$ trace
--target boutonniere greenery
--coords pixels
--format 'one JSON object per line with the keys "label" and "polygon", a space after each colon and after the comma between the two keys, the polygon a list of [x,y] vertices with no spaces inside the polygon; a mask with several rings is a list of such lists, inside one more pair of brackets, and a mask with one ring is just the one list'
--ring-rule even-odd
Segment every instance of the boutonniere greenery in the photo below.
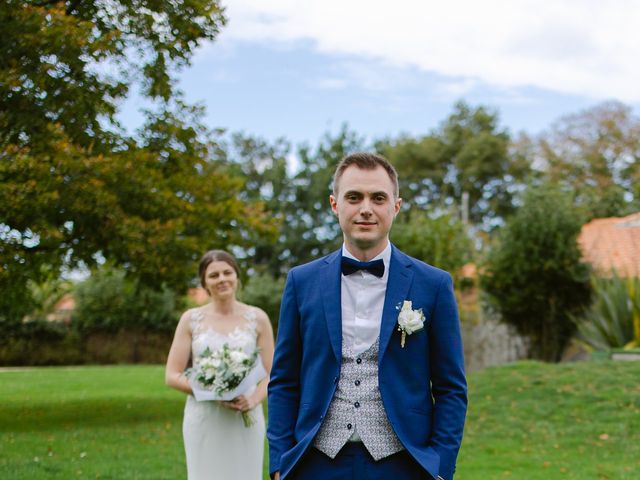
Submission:
{"label": "boutonniere greenery", "polygon": [[398,322],[398,329],[401,333],[401,347],[404,348],[406,339],[406,335],[410,335],[424,328],[425,317],[421,309],[412,310],[412,301],[406,300],[400,306],[400,304],[396,307],[399,311]]}

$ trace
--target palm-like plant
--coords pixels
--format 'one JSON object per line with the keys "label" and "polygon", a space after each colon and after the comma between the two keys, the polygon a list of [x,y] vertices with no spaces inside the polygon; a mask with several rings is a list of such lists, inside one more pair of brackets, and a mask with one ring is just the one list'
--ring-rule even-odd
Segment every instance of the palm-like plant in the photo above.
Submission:
{"label": "palm-like plant", "polygon": [[575,318],[578,328],[578,337],[587,345],[595,350],[609,350],[613,348],[622,348],[627,349],[640,347],[640,279],[632,277],[623,278],[615,274],[609,278],[592,278],[593,301],[589,309],[580,317]]}
{"label": "palm-like plant", "polygon": [[27,318],[33,320],[35,319],[42,320],[46,319],[49,314],[53,313],[57,302],[66,294],[71,292],[74,284],[70,281],[62,278],[55,272],[45,272],[44,279],[40,283],[30,280],[26,283],[29,290],[32,301],[33,307]]}

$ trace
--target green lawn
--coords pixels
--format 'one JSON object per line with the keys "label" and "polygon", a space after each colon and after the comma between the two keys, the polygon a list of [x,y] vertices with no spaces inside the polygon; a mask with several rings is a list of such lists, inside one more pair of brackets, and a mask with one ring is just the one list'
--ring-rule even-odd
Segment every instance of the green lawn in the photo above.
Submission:
{"label": "green lawn", "polygon": [[[524,363],[485,370],[470,376],[470,409],[456,480],[535,479],[640,479],[640,362],[605,362],[552,365]],[[86,478],[113,479],[178,479],[186,477],[180,428],[184,396],[167,388],[163,385],[163,366],[114,366],[110,367],[42,368],[0,373],[0,478],[28,480]]]}
{"label": "green lawn", "polygon": [[561,364],[552,365],[528,362],[484,370],[469,376],[470,405],[463,444],[459,459],[456,480],[505,479],[540,480],[544,479],[617,480],[640,478],[640,362],[615,362],[608,361]]}

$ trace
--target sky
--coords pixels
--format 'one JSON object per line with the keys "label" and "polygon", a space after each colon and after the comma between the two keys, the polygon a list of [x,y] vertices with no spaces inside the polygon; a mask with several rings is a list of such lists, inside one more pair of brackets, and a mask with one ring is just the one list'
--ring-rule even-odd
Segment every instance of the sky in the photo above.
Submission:
{"label": "sky", "polygon": [[[562,0],[545,2],[526,0],[445,1],[311,0],[224,0],[228,22],[215,41],[200,46],[190,66],[179,73],[179,85],[188,102],[204,104],[207,112],[205,123],[212,128],[221,127],[273,140],[284,136],[295,144],[317,142],[325,132],[337,132],[344,123],[369,140],[406,134],[417,136],[429,134],[451,113],[455,102],[462,99],[472,106],[484,105],[497,111],[502,125],[513,134],[524,131],[532,135],[542,132],[562,116],[577,113],[608,100],[618,100],[640,110],[640,0]],[[120,117],[126,127],[133,130],[142,120],[137,112],[145,103],[134,94],[122,107]]]}

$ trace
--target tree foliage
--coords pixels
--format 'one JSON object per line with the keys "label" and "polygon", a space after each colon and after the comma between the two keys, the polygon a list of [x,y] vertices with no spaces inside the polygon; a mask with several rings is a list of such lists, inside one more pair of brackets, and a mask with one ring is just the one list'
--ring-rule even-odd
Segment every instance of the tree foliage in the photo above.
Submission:
{"label": "tree foliage", "polygon": [[557,122],[538,139],[536,154],[543,167],[549,181],[566,185],[575,190],[577,202],[585,207],[590,218],[614,216],[623,216],[640,208],[640,118],[634,115],[630,107],[617,102],[607,102],[582,112],[564,117]]}
{"label": "tree foliage", "polygon": [[[224,166],[224,157],[215,141],[216,135],[202,125],[203,108],[184,105],[173,85],[175,69],[188,64],[195,48],[203,41],[213,39],[225,21],[217,0],[188,0],[180,2],[133,2],[126,0],[103,2],[35,2],[11,0],[0,5],[0,24],[3,34],[0,53],[0,266],[0,288],[6,293],[0,301],[0,316],[19,318],[28,300],[25,287],[28,278],[39,283],[42,270],[93,264],[104,258],[125,268],[129,274],[155,289],[167,285],[182,290],[192,276],[192,265],[205,248],[249,244],[273,230],[260,201],[245,202],[240,197],[244,181]],[[159,101],[155,110],[146,112],[147,122],[136,137],[123,132],[114,120],[117,105],[137,79],[143,81],[145,94]]]}
{"label": "tree foliage", "polygon": [[425,262],[454,274],[466,263],[473,259],[473,244],[463,223],[453,215],[445,214],[438,216],[432,216],[427,212],[416,209],[412,211],[401,213],[394,223],[391,233],[391,238],[395,245],[406,253]]}
{"label": "tree foliage", "polygon": [[292,202],[288,207],[287,218],[283,231],[284,237],[288,239],[284,256],[300,264],[329,253],[339,247],[342,242],[342,234],[338,222],[329,205],[329,196],[332,192],[332,178],[338,164],[342,158],[352,153],[365,149],[365,139],[344,124],[340,131],[334,135],[327,133],[314,149],[305,144],[298,149],[300,168],[293,178],[294,189]]}
{"label": "tree foliage", "polygon": [[277,276],[282,272],[283,252],[287,239],[282,233],[286,220],[286,212],[293,195],[293,185],[288,171],[287,158],[291,147],[289,143],[283,139],[270,142],[263,139],[243,134],[234,134],[223,148],[228,163],[238,175],[244,179],[244,186],[239,196],[243,201],[251,203],[261,202],[278,229],[277,237],[271,236],[257,237],[244,254],[248,260],[247,266],[254,272],[269,272]]}
{"label": "tree foliage", "polygon": [[277,328],[279,317],[282,293],[284,289],[285,280],[283,276],[275,276],[267,272],[265,273],[258,273],[250,276],[247,283],[242,288],[239,295],[241,300],[246,303],[260,307],[266,312],[275,331]]}
{"label": "tree foliage", "polygon": [[103,267],[94,271],[90,277],[75,288],[74,294],[76,305],[73,316],[73,326],[83,334],[98,332],[117,332],[122,329],[145,331],[173,331],[178,318],[175,293],[167,289],[155,290],[138,281],[127,278],[125,270]]}
{"label": "tree foliage", "polygon": [[473,108],[460,101],[454,106],[452,114],[433,132],[421,138],[404,137],[394,141],[378,142],[377,149],[396,166],[400,174],[402,196],[408,203],[421,208],[438,206],[447,209],[461,204],[463,193],[469,194],[470,221],[490,229],[496,221],[513,211],[513,199],[530,172],[530,165],[526,158],[510,155],[510,134],[500,127],[497,113],[481,106]]}
{"label": "tree foliage", "polygon": [[52,125],[58,125],[72,143],[99,151],[110,147],[108,127],[113,121],[118,100],[127,95],[131,82],[141,79],[146,95],[167,101],[175,95],[171,71],[188,64],[196,47],[204,41],[214,39],[225,20],[218,0],[148,1],[116,0],[94,2],[47,0],[39,1],[7,0],[0,5],[0,30],[4,33],[0,55],[0,145],[36,146],[47,147]]}
{"label": "tree foliage", "polygon": [[589,267],[581,261],[581,254],[576,240],[582,224],[582,216],[574,207],[572,197],[556,187],[543,185],[528,190],[521,208],[507,222],[500,234],[499,242],[490,252],[481,284],[505,322],[514,326],[520,334],[527,336],[531,342],[531,353],[534,357],[548,361],[558,361],[576,328],[571,316],[580,312],[589,299]]}
{"label": "tree foliage", "polygon": [[278,222],[277,242],[270,239],[259,240],[246,254],[253,260],[252,266],[259,271],[267,271],[276,277],[281,275],[294,265],[301,264],[328,253],[340,246],[342,237],[338,222],[328,205],[333,173],[338,163],[344,156],[365,148],[364,139],[344,125],[336,134],[326,133],[314,148],[307,144],[300,145],[297,150],[294,172],[287,169],[287,159],[291,147],[285,140],[278,140],[272,143],[251,136],[236,135],[233,139],[233,148],[227,149],[229,159],[247,180],[241,197],[251,201],[262,199],[272,218]]}

